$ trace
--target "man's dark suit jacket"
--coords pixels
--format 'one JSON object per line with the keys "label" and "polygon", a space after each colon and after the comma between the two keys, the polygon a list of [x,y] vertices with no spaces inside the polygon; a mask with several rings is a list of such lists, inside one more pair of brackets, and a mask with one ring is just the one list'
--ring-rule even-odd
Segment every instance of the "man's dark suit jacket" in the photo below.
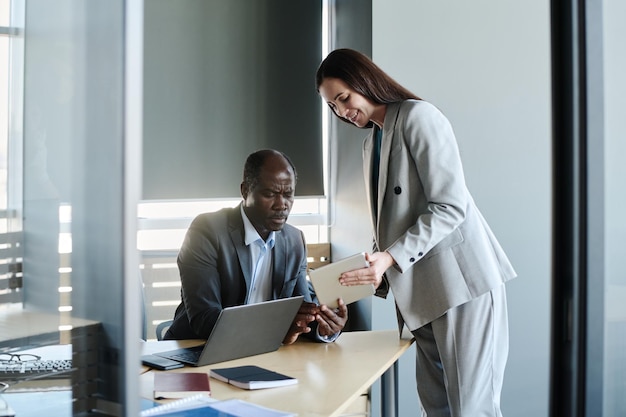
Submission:
{"label": "man's dark suit jacket", "polygon": [[[172,325],[165,334],[165,339],[207,339],[213,328],[221,310],[226,307],[244,304],[251,280],[250,259],[249,249],[244,242],[245,231],[239,205],[234,208],[223,209],[214,213],[205,213],[198,216],[193,220],[188,230],[177,259],[181,280],[181,304],[177,307]],[[312,300],[306,277],[307,262],[305,241],[302,232],[286,223],[282,230],[276,233],[275,245],[273,249],[272,299],[303,295],[306,301]],[[312,334],[318,333],[313,329]]]}

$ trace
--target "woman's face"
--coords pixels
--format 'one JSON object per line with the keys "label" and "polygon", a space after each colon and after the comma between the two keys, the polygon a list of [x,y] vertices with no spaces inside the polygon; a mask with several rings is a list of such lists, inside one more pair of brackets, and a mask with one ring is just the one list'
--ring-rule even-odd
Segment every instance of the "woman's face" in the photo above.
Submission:
{"label": "woman's face", "polygon": [[381,104],[377,104],[349,87],[346,83],[337,78],[325,78],[319,86],[319,90],[320,96],[324,99],[335,114],[359,127],[365,127],[371,120],[381,128],[383,124],[386,105]]}

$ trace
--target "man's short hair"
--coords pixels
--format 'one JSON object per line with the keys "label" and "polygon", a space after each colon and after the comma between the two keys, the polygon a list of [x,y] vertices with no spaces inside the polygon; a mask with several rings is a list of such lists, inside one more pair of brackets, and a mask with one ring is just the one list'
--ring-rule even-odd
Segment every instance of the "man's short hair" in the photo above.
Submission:
{"label": "man's short hair", "polygon": [[283,152],[271,149],[263,149],[250,154],[246,160],[244,167],[243,178],[243,182],[250,191],[255,188],[259,181],[261,168],[268,157],[275,155],[281,155],[288,163],[293,170],[295,182],[297,179],[297,172],[295,166],[287,155]]}

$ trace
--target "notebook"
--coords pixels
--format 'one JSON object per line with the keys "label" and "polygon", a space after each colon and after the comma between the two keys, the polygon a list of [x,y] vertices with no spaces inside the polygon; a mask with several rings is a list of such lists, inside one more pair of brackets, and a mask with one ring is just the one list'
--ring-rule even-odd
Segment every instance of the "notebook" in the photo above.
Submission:
{"label": "notebook", "polygon": [[204,345],[156,353],[156,355],[195,366],[203,366],[219,362],[260,354],[277,350],[280,346],[291,325],[291,324],[303,301],[303,296],[297,296],[258,303],[229,307],[222,310],[208,339]]}
{"label": "notebook", "polygon": [[298,380],[296,378],[254,365],[245,365],[226,368],[214,368],[210,370],[210,376],[218,380],[228,383],[237,387],[249,390],[280,387],[297,384]]}
{"label": "notebook", "polygon": [[331,308],[338,308],[337,298],[342,298],[346,305],[375,294],[375,290],[373,284],[349,286],[344,286],[339,283],[339,277],[344,272],[369,266],[364,252],[362,252],[309,271],[309,277],[314,287],[317,298],[320,304],[325,304]]}

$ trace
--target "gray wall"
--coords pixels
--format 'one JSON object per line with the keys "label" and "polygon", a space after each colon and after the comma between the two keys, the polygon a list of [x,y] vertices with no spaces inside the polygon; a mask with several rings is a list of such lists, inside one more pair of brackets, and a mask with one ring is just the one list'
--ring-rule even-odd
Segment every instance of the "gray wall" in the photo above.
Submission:
{"label": "gray wall", "polygon": [[[520,277],[508,284],[511,347],[502,401],[503,412],[507,417],[546,416],[548,409],[550,258],[550,153],[551,144],[549,1],[511,2],[477,1],[373,0],[373,59],[397,80],[437,106],[446,114],[454,126],[464,163],[468,185],[478,204],[515,266]],[[369,247],[369,223],[365,204],[354,198],[363,181],[361,169],[361,136],[353,133],[337,144],[337,158],[344,167],[338,180],[337,203],[331,238],[335,255]],[[414,379],[414,351],[410,350],[400,361],[400,416],[419,415]],[[396,328],[393,300],[373,299],[372,329]]]}
{"label": "gray wall", "polygon": [[478,204],[515,266],[520,277],[508,285],[510,324],[510,354],[502,400],[503,414],[510,416],[546,416],[548,403],[550,259],[550,62],[549,1],[499,2],[488,1],[466,2],[458,0],[443,2],[397,0],[374,0],[373,58],[401,82],[442,109],[454,125],[464,163],[468,185]]}
{"label": "gray wall", "polygon": [[605,134],[605,221],[606,290],[605,309],[606,320],[604,378],[604,416],[619,416],[626,415],[626,361],[624,357],[626,350],[626,306],[624,302],[626,295],[626,248],[624,241],[626,234],[626,219],[623,214],[626,203],[626,188],[623,183],[626,176],[626,166],[623,161],[626,150],[626,119],[623,112],[626,107],[626,56],[623,52],[624,40],[626,36],[623,19],[626,14],[626,2],[608,1],[604,4],[604,30]]}
{"label": "gray wall", "polygon": [[298,169],[298,195],[323,195],[321,126],[319,122],[321,110],[312,80],[321,52],[321,0],[298,2],[287,0],[266,0],[259,2],[244,0],[150,0],[145,2],[144,128],[143,199],[238,198],[242,164],[248,154],[262,148],[276,148],[290,155]]}

